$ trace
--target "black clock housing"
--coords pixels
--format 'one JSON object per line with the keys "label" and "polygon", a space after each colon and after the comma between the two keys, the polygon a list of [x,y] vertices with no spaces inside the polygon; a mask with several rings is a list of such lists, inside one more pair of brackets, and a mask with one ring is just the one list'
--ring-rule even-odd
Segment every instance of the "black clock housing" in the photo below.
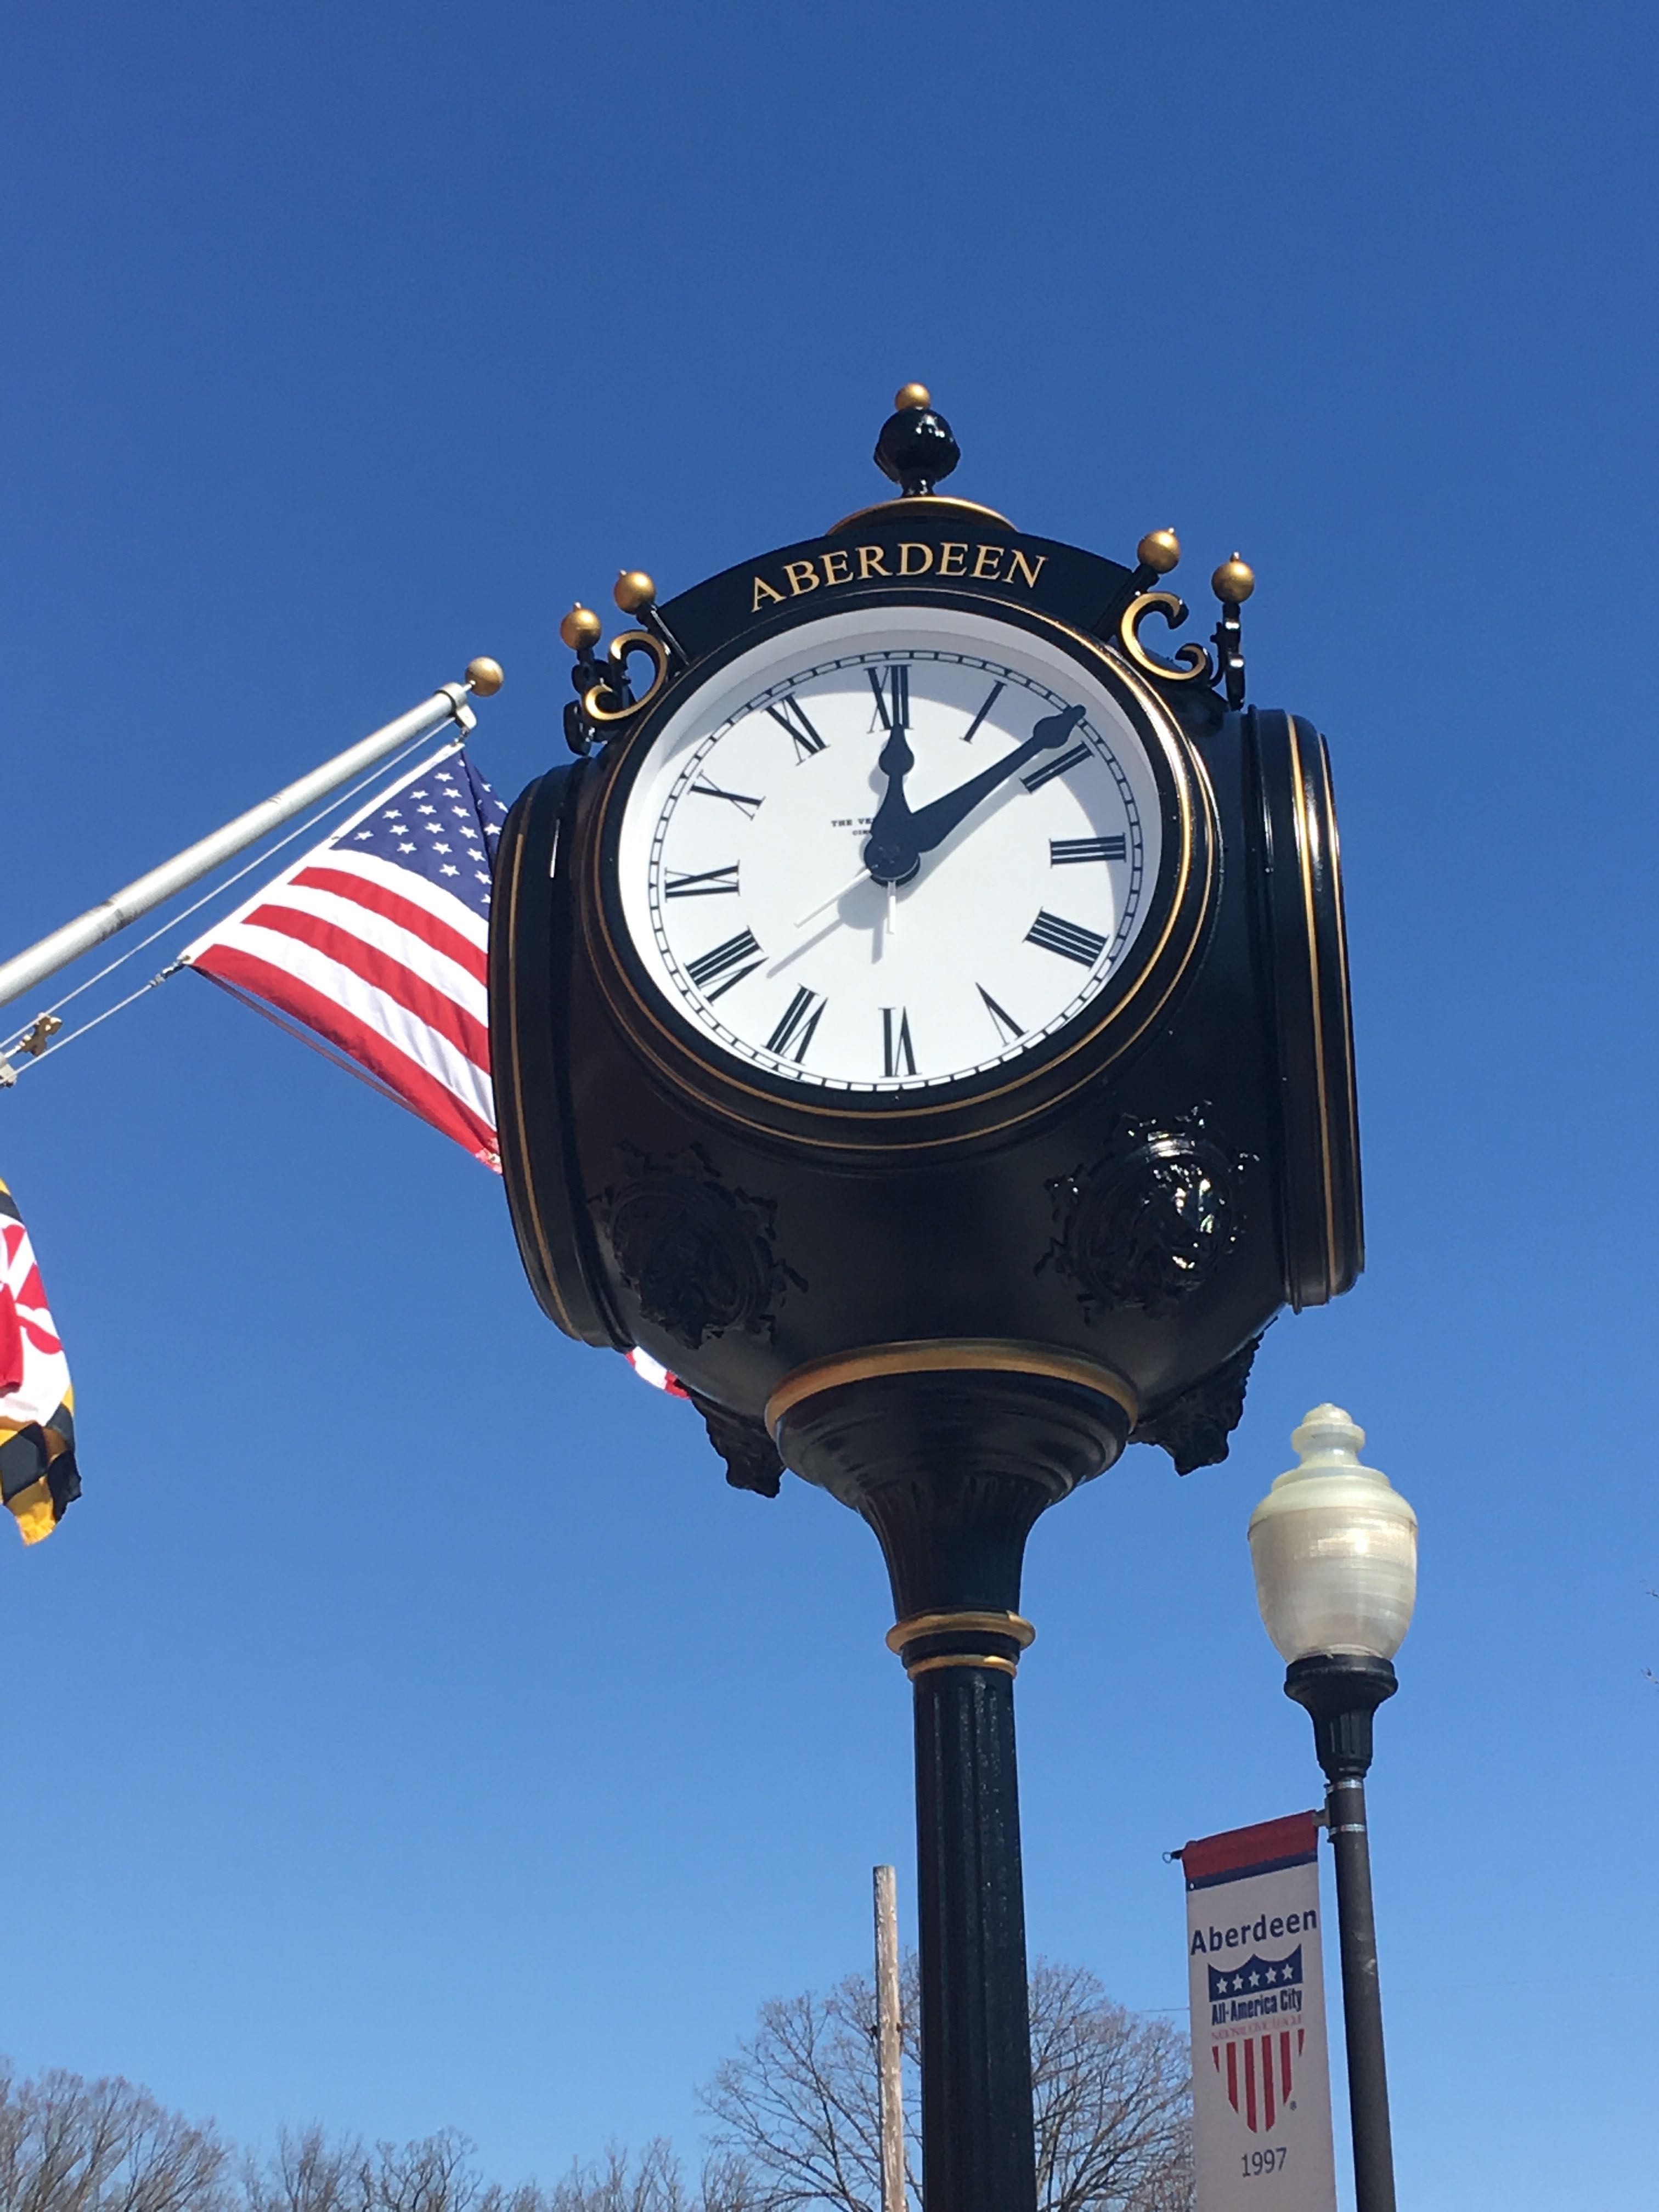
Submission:
{"label": "black clock housing", "polygon": [[[501,839],[491,944],[491,1033],[506,1185],[526,1271],[546,1312],[566,1333],[595,1345],[646,1347],[687,1384],[738,1482],[773,1490],[803,1375],[882,1371],[883,1360],[1006,1360],[1103,1391],[1121,1413],[1109,1459],[1129,1436],[1165,1444],[1182,1469],[1224,1456],[1255,1342],[1277,1310],[1321,1303],[1350,1287],[1363,1263],[1358,1129],[1336,826],[1325,742],[1302,718],[1243,705],[1237,618],[1224,618],[1220,676],[1199,647],[1165,659],[1139,640],[1147,614],[1185,616],[1156,574],[1018,531],[991,510],[926,491],[893,500],[711,578],[658,607],[587,693],[604,749],[546,773],[518,799]],[[793,1085],[735,1074],[644,985],[617,918],[617,821],[654,730],[748,646],[840,605],[975,608],[1059,641],[1158,732],[1154,758],[1167,836],[1184,840],[1185,864],[1160,890],[1155,957],[1030,1061],[925,1100],[803,1098]],[[657,680],[636,702],[620,672],[644,648]]]}

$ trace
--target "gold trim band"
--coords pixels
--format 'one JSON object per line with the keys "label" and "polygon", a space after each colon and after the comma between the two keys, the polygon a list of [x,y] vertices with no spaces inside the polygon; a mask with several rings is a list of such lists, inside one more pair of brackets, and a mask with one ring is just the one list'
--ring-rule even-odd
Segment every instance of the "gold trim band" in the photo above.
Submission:
{"label": "gold trim band", "polygon": [[932,516],[968,515],[1000,525],[1020,535],[1017,526],[998,511],[981,504],[942,494],[896,495],[844,516],[832,525],[824,535],[836,535],[859,523],[873,523],[876,518],[902,521],[908,516],[923,519]]}
{"label": "gold trim band", "polygon": [[912,1680],[927,1672],[948,1668],[968,1667],[1005,1673],[1012,1677],[1017,1674],[1017,1662],[991,1655],[945,1654],[921,1659],[906,1665],[907,1676]]}
{"label": "gold trim band", "polygon": [[1322,977],[1314,866],[1317,829],[1311,817],[1298,724],[1295,714],[1286,714],[1292,769],[1291,782],[1308,952],[1316,1097],[1320,1128],[1324,1239],[1324,1275],[1328,1292],[1338,1276],[1338,1259]]}
{"label": "gold trim band", "polygon": [[1023,1650],[1030,1646],[1037,1634],[1033,1624],[1013,1612],[963,1610],[927,1613],[905,1618],[887,1632],[885,1641],[890,1650],[900,1656],[908,1644],[921,1638],[943,1633],[989,1633],[1009,1638]]}
{"label": "gold trim band", "polygon": [[773,1392],[764,1408],[764,1423],[775,1439],[781,1422],[793,1407],[811,1397],[846,1384],[895,1374],[976,1370],[1026,1374],[1079,1384],[1110,1399],[1127,1413],[1132,1427],[1140,1416],[1137,1394],[1123,1376],[1079,1353],[1052,1346],[1004,1340],[942,1339],[911,1340],[860,1348],[811,1362],[788,1374]]}

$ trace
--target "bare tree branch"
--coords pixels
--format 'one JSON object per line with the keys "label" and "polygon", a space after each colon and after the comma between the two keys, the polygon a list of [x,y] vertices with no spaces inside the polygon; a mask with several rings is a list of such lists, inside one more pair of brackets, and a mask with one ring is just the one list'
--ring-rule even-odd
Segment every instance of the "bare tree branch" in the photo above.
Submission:
{"label": "bare tree branch", "polygon": [[0,2060],[0,2212],[229,2212],[234,2197],[228,2181],[228,2153],[210,2122],[199,2126],[166,2109],[147,2092],[117,2076],[92,2081],[58,2069],[19,2081],[9,2061]]}
{"label": "bare tree branch", "polygon": [[[1190,2077],[1187,2039],[1164,2024],[1140,2020],[1111,2002],[1096,1977],[1085,1970],[1039,1961],[1030,1983],[1039,2199],[1042,2212],[1191,2212]],[[871,1978],[854,1974],[823,1997],[809,1993],[763,2006],[756,2031],[701,2092],[720,2148],[750,2167],[756,2212],[878,2212],[880,2202],[878,2089],[874,2046],[875,1996]],[[907,2074],[907,2185],[918,2211],[926,2205],[919,2179],[916,1965],[904,1960],[902,2039]]]}

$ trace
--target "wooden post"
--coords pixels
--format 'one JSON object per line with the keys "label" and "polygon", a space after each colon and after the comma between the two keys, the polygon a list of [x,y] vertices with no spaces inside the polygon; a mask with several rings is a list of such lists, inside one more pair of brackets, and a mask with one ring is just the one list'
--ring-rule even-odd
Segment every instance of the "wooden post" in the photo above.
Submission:
{"label": "wooden post", "polygon": [[906,2212],[907,2194],[902,2065],[901,2006],[895,1868],[887,1864],[873,1869],[876,1950],[877,2026],[882,2176],[881,2212]]}

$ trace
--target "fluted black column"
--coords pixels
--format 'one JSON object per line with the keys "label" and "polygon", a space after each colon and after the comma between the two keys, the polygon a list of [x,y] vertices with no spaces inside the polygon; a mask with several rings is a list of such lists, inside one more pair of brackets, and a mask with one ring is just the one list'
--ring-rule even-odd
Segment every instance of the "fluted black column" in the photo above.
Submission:
{"label": "fluted black column", "polygon": [[922,1972],[923,2133],[928,2199],[962,2212],[1035,2212],[1036,2192],[1024,1908],[1012,1678],[962,1666],[921,1676],[915,1684],[918,1887],[917,1901]]}
{"label": "fluted black column", "polygon": [[[946,1371],[869,1372],[793,1398],[774,1425],[784,1460],[859,1510],[881,1540],[899,1620],[888,1638],[911,1679],[915,1707],[921,2023],[923,2177],[929,2212],[1036,2212],[1034,2130],[1013,1700],[1014,1670],[1034,1632],[1018,1613],[1024,1543],[1040,1511],[1117,1457],[1130,1423],[1121,1400],[1068,1376],[955,1366]],[[905,1347],[922,1360],[930,1347]]]}

